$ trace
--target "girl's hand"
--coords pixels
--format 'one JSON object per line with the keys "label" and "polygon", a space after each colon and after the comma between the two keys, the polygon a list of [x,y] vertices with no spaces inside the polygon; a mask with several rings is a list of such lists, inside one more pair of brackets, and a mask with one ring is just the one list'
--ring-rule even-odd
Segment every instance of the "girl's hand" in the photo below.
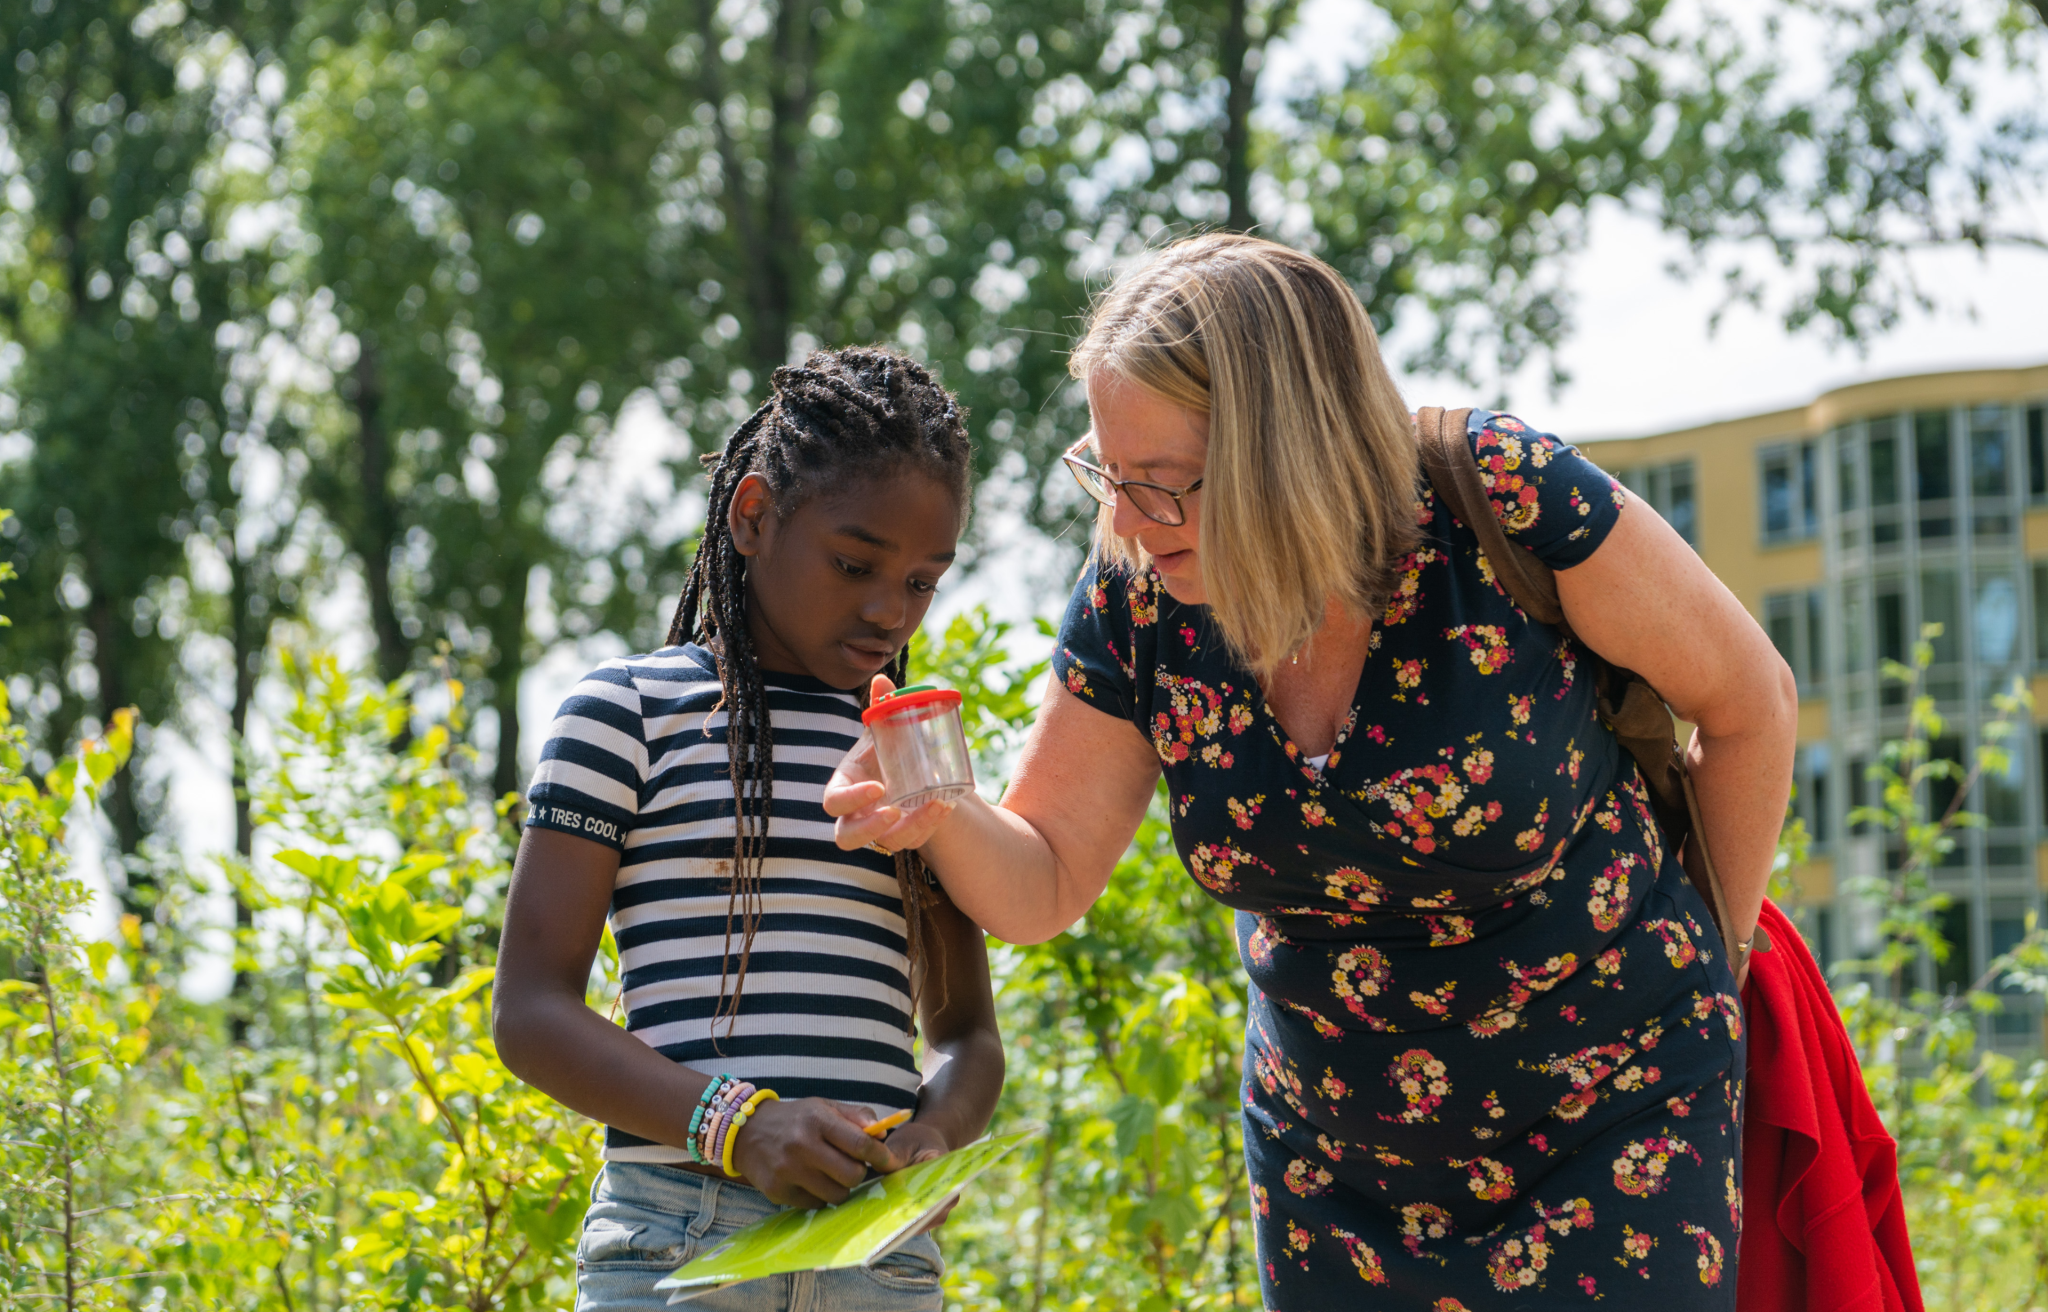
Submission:
{"label": "girl's hand", "polygon": [[[901,1165],[905,1166],[936,1159],[951,1149],[937,1129],[929,1124],[914,1121],[902,1126],[890,1134],[886,1145],[901,1158]],[[921,1229],[918,1233],[930,1233],[944,1223],[958,1202],[957,1193],[936,1216]]]}
{"label": "girl's hand", "polygon": [[935,1159],[950,1151],[950,1146],[940,1132],[931,1124],[912,1121],[901,1126],[888,1135],[886,1145],[897,1160],[896,1169],[921,1162]]}
{"label": "girl's hand", "polygon": [[[893,852],[922,846],[953,809],[953,802],[929,803],[908,813],[883,802],[886,792],[872,736],[865,733],[847,753],[824,790],[823,808],[835,818],[835,842],[842,851],[874,845]],[[871,684],[870,701],[894,690],[894,684],[884,675],[876,675]]]}
{"label": "girl's hand", "polygon": [[747,1182],[778,1204],[806,1210],[840,1202],[865,1178],[869,1168],[888,1173],[907,1164],[888,1145],[867,1135],[852,1110],[826,1098],[810,1098],[763,1103],[739,1131],[733,1154],[735,1167]]}

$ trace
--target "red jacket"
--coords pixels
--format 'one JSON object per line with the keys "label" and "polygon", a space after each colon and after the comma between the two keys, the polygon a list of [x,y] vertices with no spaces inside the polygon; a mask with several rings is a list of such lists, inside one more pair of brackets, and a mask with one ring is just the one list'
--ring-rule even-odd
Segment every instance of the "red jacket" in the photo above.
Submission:
{"label": "red jacket", "polygon": [[1743,995],[1749,1032],[1747,1104],[1742,1132],[1744,1225],[1739,1252],[1737,1312],[1923,1312],[1904,1214],[1894,1142],[1878,1118],[1833,998],[1798,929],[1768,901],[1760,918],[1773,950],[1754,954]]}

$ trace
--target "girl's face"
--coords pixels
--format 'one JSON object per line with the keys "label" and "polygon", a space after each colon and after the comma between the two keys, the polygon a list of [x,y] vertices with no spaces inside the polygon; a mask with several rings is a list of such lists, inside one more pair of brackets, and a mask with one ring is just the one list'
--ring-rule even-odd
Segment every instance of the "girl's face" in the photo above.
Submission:
{"label": "girl's face", "polygon": [[[1114,476],[1181,488],[1203,477],[1208,443],[1209,417],[1163,399],[1153,393],[1112,376],[1096,374],[1087,381],[1095,450],[1101,466]],[[1113,532],[1135,543],[1149,556],[1168,592],[1183,604],[1206,604],[1198,553],[1201,512],[1201,489],[1182,498],[1184,524],[1166,526],[1144,515],[1126,497],[1118,495],[1112,516]]]}
{"label": "girl's face", "polygon": [[950,487],[922,473],[867,478],[809,499],[785,517],[776,513],[767,481],[756,473],[741,480],[732,500],[728,521],[737,551],[747,558],[748,613],[755,655],[762,670],[811,676],[839,689],[856,690],[887,666],[919,627],[941,578],[954,559],[964,511]]}

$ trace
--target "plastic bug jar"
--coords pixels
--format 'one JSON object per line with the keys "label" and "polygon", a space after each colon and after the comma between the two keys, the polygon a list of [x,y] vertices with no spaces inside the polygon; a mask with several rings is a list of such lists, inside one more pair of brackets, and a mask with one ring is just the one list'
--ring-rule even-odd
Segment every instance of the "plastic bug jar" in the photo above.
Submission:
{"label": "plastic bug jar", "polygon": [[957,691],[921,684],[904,687],[875,700],[862,714],[862,721],[874,739],[889,804],[909,810],[928,803],[955,800],[972,790],[974,779],[960,713],[962,697]]}

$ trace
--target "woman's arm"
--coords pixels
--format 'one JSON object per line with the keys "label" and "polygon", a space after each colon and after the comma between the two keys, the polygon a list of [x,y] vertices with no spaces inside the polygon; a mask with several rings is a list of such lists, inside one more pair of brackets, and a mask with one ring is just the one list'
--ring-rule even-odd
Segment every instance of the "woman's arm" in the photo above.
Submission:
{"label": "woman's arm", "polygon": [[1571,628],[1604,659],[1642,675],[1678,715],[1697,727],[1685,755],[1698,792],[1704,838],[1722,882],[1735,941],[1749,939],[1757,923],[1790,790],[1797,725],[1797,690],[1792,674],[1755,620],[1694,552],[1652,509],[1631,494],[1613,530],[1588,560],[1555,574],[1559,597]]}
{"label": "woman's arm", "polygon": [[980,1137],[993,1114],[1005,1077],[1005,1059],[995,1013],[984,934],[941,895],[928,921],[938,970],[927,976],[920,1000],[925,1075],[914,1119],[889,1135],[888,1146],[912,1162],[957,1149]]}
{"label": "woman's arm", "polygon": [[[493,994],[493,1032],[500,1058],[513,1074],[576,1112],[643,1138],[674,1146],[684,1145],[691,1113],[709,1078],[664,1056],[595,1012],[584,1002],[587,983],[614,887],[620,856],[604,844],[558,832],[529,827],[521,839],[507,905]],[[843,1200],[870,1168],[891,1172],[907,1163],[826,1099],[803,1099],[765,1105],[739,1134],[734,1159],[746,1179],[776,1202],[803,1208]]]}
{"label": "woman's arm", "polygon": [[870,743],[847,756],[824,791],[825,810],[837,817],[835,839],[843,850],[878,842],[893,851],[915,846],[940,877],[957,908],[982,929],[1011,944],[1048,941],[1076,922],[1099,897],[1144,815],[1159,776],[1159,758],[1134,724],[1087,705],[1054,676],[999,807],[972,795],[950,809],[931,805],[909,814],[879,803],[884,793]]}

